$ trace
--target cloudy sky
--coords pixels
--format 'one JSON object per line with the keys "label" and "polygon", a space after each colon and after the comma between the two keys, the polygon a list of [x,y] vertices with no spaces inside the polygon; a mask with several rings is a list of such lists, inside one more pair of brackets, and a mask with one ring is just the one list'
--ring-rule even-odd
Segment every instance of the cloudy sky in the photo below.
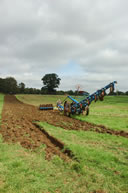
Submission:
{"label": "cloudy sky", "polygon": [[11,76],[15,77],[18,82],[24,82],[28,88],[29,87],[41,88],[42,86],[41,78],[48,73],[57,73],[61,79],[61,84],[59,88],[66,90],[70,89],[74,90],[79,84],[82,90],[86,90],[91,92],[115,80],[119,81],[116,89],[124,91],[128,90],[128,10],[128,0],[10,0],[0,0],[0,77],[5,78],[3,77]]}

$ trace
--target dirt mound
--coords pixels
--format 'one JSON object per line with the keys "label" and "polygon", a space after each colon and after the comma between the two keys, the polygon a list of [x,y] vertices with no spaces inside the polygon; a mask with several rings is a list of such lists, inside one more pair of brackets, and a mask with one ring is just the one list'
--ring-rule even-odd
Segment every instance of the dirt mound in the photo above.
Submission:
{"label": "dirt mound", "polygon": [[[128,133],[127,133],[123,131],[114,131],[105,127],[101,125],[98,126],[90,123],[84,122],[67,117],[63,116],[59,112],[55,111],[41,111],[36,107],[31,105],[25,104],[17,100],[15,96],[11,95],[7,95],[6,97],[5,95],[5,101],[2,114],[2,123],[0,132],[3,136],[4,140],[8,142],[20,143],[23,147],[33,149],[38,147],[42,144],[46,144],[47,148],[46,149],[47,154],[46,154],[48,159],[52,154],[56,154],[65,159],[66,159],[66,155],[59,150],[61,149],[56,142],[53,143],[51,139],[48,137],[46,133],[41,131],[34,123],[34,121],[44,121],[55,126],[57,126],[61,127],[65,129],[74,130],[83,130],[87,131],[89,130],[101,133],[106,133],[128,137]],[[63,146],[64,145],[62,142],[58,142]]]}

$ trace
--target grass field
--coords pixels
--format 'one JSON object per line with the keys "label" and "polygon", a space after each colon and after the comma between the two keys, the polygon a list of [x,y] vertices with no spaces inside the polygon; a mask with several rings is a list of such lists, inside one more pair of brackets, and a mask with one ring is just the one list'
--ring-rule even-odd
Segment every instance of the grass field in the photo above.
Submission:
{"label": "grass field", "polygon": [[[89,116],[84,116],[82,115],[78,116],[73,117],[75,118],[84,121],[86,121],[97,124],[101,124],[113,129],[117,130],[121,130],[128,131],[128,96],[106,96],[103,102],[100,101],[94,102],[90,105],[90,112]],[[44,104],[51,103],[55,106],[58,99],[60,99],[63,101],[66,97],[67,96],[51,95],[17,95],[17,98],[22,101],[26,103],[31,104],[38,106],[41,104]]]}
{"label": "grass field", "polygon": [[[73,193],[128,193],[128,140],[127,138],[105,134],[101,134],[89,131],[86,132],[82,131],[65,130],[62,128],[55,127],[44,122],[38,123],[42,127],[51,135],[65,143],[66,147],[71,150],[79,161],[63,162],[58,156],[54,156],[51,161],[44,160],[45,154],[44,150],[45,146],[43,145],[34,152],[24,149],[18,144],[11,144],[9,145],[3,142],[2,137],[0,137],[0,193]],[[110,128],[122,130],[127,130],[128,101],[128,97],[118,97],[106,97],[103,103],[100,102],[94,103],[90,106],[91,111],[89,117],[82,117],[84,116],[76,117],[84,121],[86,120],[92,122],[109,126]],[[18,95],[17,97],[24,102],[38,106],[41,103],[51,103],[56,104],[56,99],[60,98],[60,96],[48,96],[26,95]],[[0,111],[2,110],[3,100],[3,95],[0,95]],[[113,127],[118,120],[117,127]],[[109,124],[108,122],[109,117],[111,122]],[[62,101],[66,96],[62,96]]]}
{"label": "grass field", "polygon": [[80,115],[82,116],[76,116],[74,117],[80,120],[85,121],[86,121],[97,124],[101,124],[113,129],[117,130],[121,130],[128,131],[128,96],[107,96],[102,103],[101,101],[93,102],[90,106],[90,115],[85,117],[86,116]]}
{"label": "grass field", "polygon": [[[72,162],[66,163],[57,156],[54,156],[51,161],[45,160],[44,144],[34,152],[23,148],[18,144],[10,144],[4,143],[0,135],[0,192],[3,193],[43,193],[62,193],[82,192],[88,192],[91,190],[96,190],[97,187],[88,187],[87,182],[84,175],[77,171],[74,165],[76,163]],[[0,107],[4,106],[3,105],[3,95],[0,95]]]}
{"label": "grass field", "polygon": [[4,95],[2,94],[0,94],[0,125],[1,123],[1,114],[3,106]]}
{"label": "grass field", "polygon": [[59,139],[65,143],[66,147],[70,149],[74,154],[79,161],[78,163],[75,163],[73,167],[79,172],[83,174],[88,182],[88,187],[90,191],[97,187],[97,189],[100,188],[106,192],[112,192],[110,193],[119,192],[127,192],[128,188],[128,182],[127,184],[128,174],[128,141],[127,139],[122,137],[112,136],[108,134],[100,134],[92,132],[76,131],[65,130],[62,128],[58,128],[48,124],[49,123],[40,123],[40,127],[41,125],[50,135],[55,137]]}
{"label": "grass field", "polygon": [[[45,154],[44,150],[45,146],[43,145],[34,152],[23,148],[18,144],[10,144],[4,143],[0,135],[0,193],[46,193],[51,192],[49,193],[62,192],[66,193],[75,192],[82,192],[86,191],[87,187],[86,185],[86,181],[83,175],[79,174],[73,167],[72,169],[73,162],[67,163],[62,160],[57,156],[54,156],[51,161],[44,160]],[[0,95],[0,115],[2,110],[3,102],[3,95]]]}
{"label": "grass field", "polygon": [[59,95],[25,95],[19,94],[21,95],[16,95],[16,97],[20,100],[25,103],[31,104],[37,106],[39,106],[41,104],[45,104],[49,103],[54,105],[55,107],[57,103],[57,101],[59,98],[62,102],[66,97],[67,96]]}

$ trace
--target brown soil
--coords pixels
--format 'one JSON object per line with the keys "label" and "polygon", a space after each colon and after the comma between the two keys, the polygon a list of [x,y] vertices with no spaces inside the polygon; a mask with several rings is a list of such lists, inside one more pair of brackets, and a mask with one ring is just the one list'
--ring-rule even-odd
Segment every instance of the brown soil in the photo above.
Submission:
{"label": "brown soil", "polygon": [[67,155],[72,158],[72,153],[67,150],[66,150],[62,154],[61,149],[63,149],[64,145],[63,143],[50,136],[43,129],[43,131],[39,129],[35,123],[34,125],[34,121],[44,121],[52,125],[61,127],[65,129],[74,130],[83,130],[87,131],[89,130],[101,133],[108,133],[114,135],[119,135],[128,138],[128,133],[127,133],[123,131],[114,131],[105,127],[101,125],[95,125],[90,123],[84,122],[61,115],[58,111],[42,111],[40,110],[36,107],[31,105],[25,104],[17,100],[15,96],[11,95],[7,95],[6,97],[5,95],[5,100],[2,115],[2,123],[1,127],[0,132],[3,136],[4,140],[8,142],[9,143],[13,142],[14,143],[20,143],[23,147],[27,148],[34,149],[38,147],[42,144],[46,144],[46,157],[49,158],[54,154],[60,155],[59,156],[64,159],[67,159]]}
{"label": "brown soil", "polygon": [[25,148],[34,149],[40,147],[40,145],[45,144],[46,146],[46,150],[45,148],[46,154],[46,159],[50,159],[52,155],[59,155],[62,159],[66,160],[70,160],[68,159],[73,155],[68,154],[68,152],[63,152],[60,150],[64,148],[64,144],[58,140],[54,139],[54,144],[51,139],[51,138],[46,135],[48,134],[44,132],[39,129],[33,122],[35,116],[38,117],[38,113],[39,111],[36,107],[25,104],[24,104],[16,99],[16,97],[11,95],[12,96],[7,95],[6,97],[5,95],[5,100],[2,115],[2,122],[0,132],[3,136],[4,140],[5,141],[9,143],[19,143]]}

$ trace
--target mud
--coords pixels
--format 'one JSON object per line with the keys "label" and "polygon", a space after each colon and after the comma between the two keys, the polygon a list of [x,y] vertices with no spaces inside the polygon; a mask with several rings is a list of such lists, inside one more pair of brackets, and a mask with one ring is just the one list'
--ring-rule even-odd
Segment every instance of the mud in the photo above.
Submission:
{"label": "mud", "polygon": [[63,152],[63,154],[61,150],[64,146],[64,145],[61,141],[57,141],[57,140],[50,137],[48,135],[45,131],[40,130],[34,122],[37,121],[44,121],[52,125],[61,127],[65,129],[74,130],[82,130],[89,131],[89,130],[100,133],[107,133],[113,135],[117,135],[121,136],[126,137],[128,138],[128,133],[127,133],[123,131],[114,131],[105,127],[101,125],[97,125],[86,122],[84,122],[71,118],[63,116],[60,112],[56,111],[42,111],[40,110],[36,107],[31,105],[25,104],[17,100],[15,96],[11,95],[6,95],[5,98],[2,114],[2,122],[0,132],[3,136],[4,140],[9,143],[20,143],[23,147],[33,149],[40,147],[40,145],[45,144],[46,144],[46,159],[50,159],[53,154],[58,154],[61,158],[66,159],[69,157],[73,156],[71,152]]}

